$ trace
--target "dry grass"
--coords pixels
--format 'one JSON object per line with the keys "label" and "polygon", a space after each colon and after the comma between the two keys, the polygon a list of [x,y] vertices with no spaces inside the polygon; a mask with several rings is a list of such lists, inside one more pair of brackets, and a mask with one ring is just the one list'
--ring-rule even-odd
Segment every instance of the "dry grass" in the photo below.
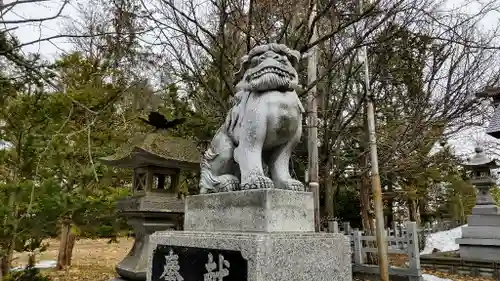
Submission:
{"label": "dry grass", "polygon": [[[133,239],[129,238],[121,238],[118,243],[108,243],[109,239],[98,239],[94,240],[86,239],[81,239],[77,241],[73,252],[72,265],[68,270],[62,271],[57,271],[52,269],[43,271],[55,281],[106,281],[115,276],[114,266],[125,257],[128,252],[132,247]],[[57,260],[59,241],[54,239],[48,240],[49,246],[46,251],[37,256],[37,261],[44,260]],[[15,254],[15,265],[25,265],[27,262],[27,254]]]}

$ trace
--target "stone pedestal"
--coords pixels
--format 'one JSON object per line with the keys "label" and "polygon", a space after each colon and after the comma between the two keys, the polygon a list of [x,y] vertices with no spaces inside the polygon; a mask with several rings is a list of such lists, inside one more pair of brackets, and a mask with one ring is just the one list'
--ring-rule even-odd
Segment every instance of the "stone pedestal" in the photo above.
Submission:
{"label": "stone pedestal", "polygon": [[169,194],[159,194],[155,193],[141,196],[134,196],[120,200],[117,205],[117,209],[118,213],[127,218],[127,222],[134,230],[135,240],[132,248],[125,258],[117,264],[115,268],[120,277],[115,280],[119,281],[121,280],[134,281],[142,281],[146,280],[146,271],[149,252],[150,235],[157,231],[161,230],[176,229],[178,218],[182,211],[183,201],[176,198]]}
{"label": "stone pedestal", "polygon": [[468,227],[462,227],[462,238],[457,239],[456,241],[460,246],[460,257],[464,259],[477,260],[485,260],[496,261],[500,260],[500,207],[489,205],[478,205],[472,209],[472,215],[468,216]]}
{"label": "stone pedestal", "polygon": [[186,198],[185,222],[184,231],[161,231],[151,234],[147,281],[170,280],[183,281],[234,281],[303,281],[352,281],[350,245],[347,237],[337,233],[314,233],[314,211],[312,194],[308,192],[297,192],[275,189],[259,189],[253,190],[190,196]]}
{"label": "stone pedestal", "polygon": [[285,231],[306,232],[314,232],[314,209],[312,192],[298,192],[276,189],[262,189],[236,192],[228,192],[191,196],[186,199],[186,206],[184,226],[184,230],[195,231],[209,231],[264,232],[281,232]]}

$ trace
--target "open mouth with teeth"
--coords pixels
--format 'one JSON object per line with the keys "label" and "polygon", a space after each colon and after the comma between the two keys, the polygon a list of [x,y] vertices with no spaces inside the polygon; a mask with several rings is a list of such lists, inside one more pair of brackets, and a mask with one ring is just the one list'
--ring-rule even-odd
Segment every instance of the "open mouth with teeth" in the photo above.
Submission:
{"label": "open mouth with teeth", "polygon": [[277,67],[273,67],[272,66],[268,67],[265,67],[252,74],[250,78],[253,80],[253,79],[257,79],[267,74],[274,74],[282,78],[291,79],[295,78],[293,74],[287,71]]}

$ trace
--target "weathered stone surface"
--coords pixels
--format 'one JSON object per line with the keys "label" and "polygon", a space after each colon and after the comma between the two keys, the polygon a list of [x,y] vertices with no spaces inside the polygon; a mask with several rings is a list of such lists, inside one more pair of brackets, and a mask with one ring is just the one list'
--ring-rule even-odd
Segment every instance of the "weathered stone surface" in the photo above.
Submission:
{"label": "weathered stone surface", "polygon": [[498,206],[490,205],[476,205],[472,210],[472,214],[475,215],[500,215],[500,209]]}
{"label": "weathered stone surface", "polygon": [[[468,226],[466,227],[462,227],[462,238],[456,239],[456,243],[460,245],[460,258],[467,260],[485,260],[496,261],[500,260],[500,227],[490,226]],[[497,216],[479,216],[479,220],[487,217],[491,218]]]}
{"label": "weathered stone surface", "polygon": [[468,226],[493,226],[500,227],[500,216],[496,215],[469,215],[467,220],[468,224]]}
{"label": "weathered stone surface", "polygon": [[231,192],[227,192],[189,196],[186,199],[184,230],[203,231],[230,231],[243,232],[247,231],[258,232],[314,232],[314,213],[313,196],[311,192],[295,192],[287,190],[273,189],[258,189],[254,190]]}
{"label": "weathered stone surface", "polygon": [[119,200],[116,208],[118,213],[127,212],[153,212],[176,213],[183,213],[185,208],[184,204],[184,200],[178,199],[176,194],[154,192],[150,192],[144,195],[132,196]]}
{"label": "weathered stone surface", "polygon": [[[289,170],[289,161],[293,150],[300,140],[302,133],[302,115],[304,109],[295,90],[298,85],[298,74],[296,68],[300,59],[300,53],[281,44],[272,43],[255,47],[245,56],[241,60],[241,69],[237,75],[236,92],[232,102],[232,107],[229,111],[224,123],[217,132],[201,159],[200,193],[204,193],[267,188],[276,188],[300,191],[304,191],[304,185],[299,181],[291,177]],[[269,174],[265,173],[263,162],[269,169]]]}
{"label": "weathered stone surface", "polygon": [[184,168],[192,170],[199,166],[200,160],[200,149],[195,141],[174,137],[167,131],[160,131],[143,135],[139,135],[131,140],[129,143],[123,146],[113,155],[98,159],[104,164],[124,168],[133,168],[155,164],[160,167]]}
{"label": "weathered stone surface", "polygon": [[469,226],[465,227],[462,227],[462,238],[477,238],[496,239],[500,239],[500,227],[486,226]]}
{"label": "weathered stone surface", "polygon": [[120,262],[115,267],[117,273],[123,278],[127,280],[131,280],[144,281],[146,278],[147,263],[149,254],[148,250],[149,250],[150,237],[153,232],[160,230],[165,230],[172,229],[176,226],[172,219],[171,222],[165,219],[160,221],[149,218],[134,217],[136,218],[128,218],[128,224],[133,227],[135,235],[134,245],[126,257]]}
{"label": "weathered stone surface", "polygon": [[462,237],[456,240],[460,247],[460,258],[466,260],[485,260],[496,261],[500,260],[500,249],[499,245],[500,239],[500,208],[497,207],[490,192],[496,181],[495,177],[492,175],[491,170],[500,167],[500,163],[496,160],[490,159],[481,148],[476,148],[476,155],[471,159],[464,166],[472,170],[472,177],[471,182],[477,189],[476,205],[472,210],[472,214],[468,218],[469,225],[462,228]]}
{"label": "weathered stone surface", "polygon": [[472,245],[460,245],[460,249],[459,251],[461,259],[470,260],[478,260],[499,261],[500,259],[500,246],[484,245],[486,246]]}
{"label": "weathered stone surface", "polygon": [[[239,251],[246,260],[248,277],[245,281],[312,281],[352,281],[350,248],[348,239],[343,234],[323,233],[239,233],[201,232],[185,231],[181,232],[171,231],[164,232],[157,232],[151,236],[150,253],[154,251],[158,245],[193,247],[209,249],[218,249]],[[147,281],[158,281],[152,280],[153,264],[153,255],[151,254],[148,263]],[[190,265],[179,264],[180,268]],[[179,256],[183,253],[173,253]],[[217,262],[217,256],[212,258]],[[185,281],[199,281],[185,279]]]}
{"label": "weathered stone surface", "polygon": [[492,246],[500,246],[500,239],[494,239],[476,238],[459,238],[455,241],[459,244],[470,245],[487,246],[491,245]]}

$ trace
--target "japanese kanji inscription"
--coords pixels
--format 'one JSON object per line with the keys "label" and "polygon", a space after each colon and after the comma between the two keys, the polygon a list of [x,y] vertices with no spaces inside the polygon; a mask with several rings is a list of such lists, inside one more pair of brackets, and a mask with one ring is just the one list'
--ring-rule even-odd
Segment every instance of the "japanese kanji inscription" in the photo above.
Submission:
{"label": "japanese kanji inscription", "polygon": [[244,259],[239,251],[187,247],[163,245],[159,245],[153,254],[153,258],[152,281],[242,281],[247,280],[248,275],[247,260]]}

